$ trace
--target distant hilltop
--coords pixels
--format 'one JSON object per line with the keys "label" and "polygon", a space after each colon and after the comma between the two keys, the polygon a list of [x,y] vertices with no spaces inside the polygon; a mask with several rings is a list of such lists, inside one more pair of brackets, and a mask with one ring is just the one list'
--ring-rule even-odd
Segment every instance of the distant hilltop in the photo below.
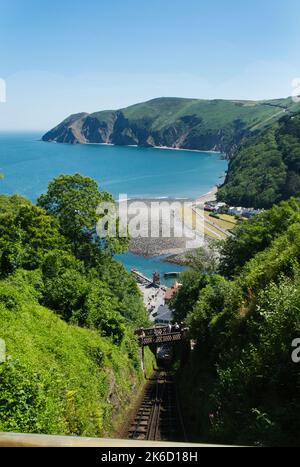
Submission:
{"label": "distant hilltop", "polygon": [[144,103],[140,103],[120,110],[99,111],[91,114],[81,113],[70,116],[43,136],[43,141],[76,144],[96,143],[122,145],[134,145],[148,147],[157,146],[184,149],[220,151],[229,155],[232,151],[244,138],[252,135],[278,120],[285,113],[300,110],[300,105],[293,102],[292,98],[261,101],[220,100],[208,100],[177,98],[157,98]]}

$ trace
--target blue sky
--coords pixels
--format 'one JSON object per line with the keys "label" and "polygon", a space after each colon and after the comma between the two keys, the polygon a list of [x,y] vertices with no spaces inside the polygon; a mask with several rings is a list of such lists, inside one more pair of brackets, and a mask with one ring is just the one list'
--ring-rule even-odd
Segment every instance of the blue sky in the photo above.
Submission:
{"label": "blue sky", "polygon": [[46,129],[53,126],[70,113],[121,107],[159,96],[176,96],[206,98],[234,98],[257,99],[283,97],[292,94],[291,80],[300,76],[300,57],[299,53],[300,35],[300,0],[253,0],[251,2],[232,0],[52,0],[0,0],[0,77],[7,82],[7,102],[0,104],[0,129]]}

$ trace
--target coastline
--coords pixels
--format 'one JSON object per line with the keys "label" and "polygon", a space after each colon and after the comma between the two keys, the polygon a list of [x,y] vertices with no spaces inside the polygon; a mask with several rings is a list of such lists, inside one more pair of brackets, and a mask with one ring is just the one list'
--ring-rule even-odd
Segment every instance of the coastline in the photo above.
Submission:
{"label": "coastline", "polygon": [[[201,243],[206,248],[210,248],[210,239],[206,232],[212,229],[210,226],[206,226],[204,238],[200,231],[191,237],[191,231],[194,231],[191,224],[193,213],[196,207],[204,204],[205,202],[215,200],[218,188],[215,184],[209,190],[197,196],[190,197],[160,196],[153,197],[141,196],[130,197],[126,200],[129,207],[132,203],[139,202],[144,203],[144,207],[139,215],[141,226],[141,237],[132,238],[129,244],[128,252],[138,256],[147,258],[164,257],[163,261],[184,266],[188,262],[186,258],[187,253],[191,253],[196,247],[187,246],[189,238],[195,238],[200,246]],[[170,235],[170,216],[167,214],[165,219],[159,219],[159,233],[151,236],[151,232],[145,232],[144,226],[148,230],[151,203],[158,203],[179,203],[172,216],[171,223],[184,229],[181,237],[174,235],[174,225],[171,229]],[[191,150],[179,148],[160,146],[149,146],[149,148],[177,151],[183,151],[209,153],[222,155],[222,152],[212,151]],[[118,146],[111,143],[87,143],[83,142],[82,145],[111,146]],[[183,221],[182,214],[182,208],[179,206],[180,202],[188,210],[187,218]],[[121,145],[125,147],[143,147],[135,145]],[[168,238],[161,234],[167,231]],[[154,216],[158,215],[156,214],[154,206]],[[130,214],[129,219],[135,215]],[[218,237],[218,231],[214,234]],[[117,199],[115,203],[120,203]]]}
{"label": "coastline", "polygon": [[[175,147],[161,146],[149,146],[150,148],[167,150],[182,151],[192,152],[209,153],[214,154],[218,154],[222,155],[223,153],[220,151],[213,150],[195,149],[188,149]],[[136,145],[135,147],[141,147],[137,145]]]}
{"label": "coastline", "polygon": [[[155,237],[148,236],[148,231],[144,231],[145,236],[131,239],[129,246],[129,252],[136,255],[150,258],[153,257],[164,256],[166,262],[182,265],[187,263],[185,256],[188,252],[192,252],[194,250],[187,247],[187,237],[185,236],[179,237],[172,235],[172,228],[170,237],[157,236]],[[215,185],[210,191],[192,200],[168,198],[161,198],[161,201],[168,200],[171,202],[184,203],[189,207],[202,205],[206,202],[215,200],[218,188]],[[139,213],[141,224],[148,225],[148,221],[149,209],[152,202],[157,202],[160,200],[156,198],[142,199],[135,199],[127,200],[128,204],[136,202],[143,202],[146,208]],[[162,219],[162,215],[159,221],[159,228],[160,234],[164,229],[169,227],[168,219]],[[182,220],[180,212],[176,212],[173,219],[174,223],[182,225]],[[209,240],[204,237],[204,247],[209,248]],[[191,227],[184,223],[185,228],[190,231]]]}
{"label": "coastline", "polygon": [[193,202],[193,204],[198,205],[204,204],[206,202],[211,201],[215,201],[218,189],[217,185],[216,187],[215,185],[210,191],[205,194],[201,195],[200,197],[195,199]]}
{"label": "coastline", "polygon": [[[147,146],[143,146],[135,144],[122,145],[118,145],[114,143],[104,143],[82,142],[78,142],[78,144],[88,145],[109,146],[125,147],[138,148],[169,150],[176,151],[183,151],[201,153],[215,154],[224,155],[221,151],[212,150],[198,149],[188,149],[175,147],[161,146],[150,146],[152,145]],[[48,141],[50,142],[54,142],[60,144],[59,142],[55,141]],[[65,144],[70,144],[68,143],[62,143]]]}
{"label": "coastline", "polygon": [[215,150],[197,149],[188,149],[176,147],[160,146],[154,146],[148,145],[150,146],[145,146],[134,144],[130,144],[126,145],[120,144],[118,145],[114,143],[99,143],[95,142],[79,141],[79,140],[74,143],[63,142],[52,140],[44,140],[43,137],[42,138],[37,141],[39,141],[48,143],[65,144],[71,144],[69,145],[78,144],[86,145],[109,146],[128,147],[137,148],[141,148],[158,149],[165,150],[182,151],[202,153],[215,154],[223,155],[225,154],[220,151]]}

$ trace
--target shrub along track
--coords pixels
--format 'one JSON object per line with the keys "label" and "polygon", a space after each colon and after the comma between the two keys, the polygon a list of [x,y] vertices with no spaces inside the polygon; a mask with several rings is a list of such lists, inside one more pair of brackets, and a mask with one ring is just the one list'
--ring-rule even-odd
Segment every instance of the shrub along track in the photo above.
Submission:
{"label": "shrub along track", "polygon": [[139,407],[127,430],[127,438],[139,440],[181,441],[186,441],[186,437],[180,407],[178,402],[176,389],[171,372],[163,369],[158,369],[154,374],[147,384]]}

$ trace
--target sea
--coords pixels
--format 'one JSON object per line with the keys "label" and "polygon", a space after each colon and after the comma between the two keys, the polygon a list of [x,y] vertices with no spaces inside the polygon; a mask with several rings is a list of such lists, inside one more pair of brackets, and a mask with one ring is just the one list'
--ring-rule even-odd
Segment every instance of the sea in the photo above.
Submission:
{"label": "sea", "polygon": [[[0,193],[9,194],[18,193],[35,202],[39,195],[46,192],[49,181],[60,174],[70,174],[79,173],[94,178],[99,184],[100,190],[109,191],[117,200],[120,194],[125,195],[129,198],[155,198],[160,199],[169,198],[192,199],[206,193],[223,180],[227,167],[227,162],[220,153],[125,146],[101,145],[97,144],[73,145],[41,142],[42,132],[35,132],[17,133],[0,133],[0,171],[5,176],[0,182]],[[117,257],[125,266],[129,270],[135,267],[147,276],[151,275],[155,270],[161,273],[183,271],[184,267],[166,263],[164,257],[150,258],[127,253]]]}

